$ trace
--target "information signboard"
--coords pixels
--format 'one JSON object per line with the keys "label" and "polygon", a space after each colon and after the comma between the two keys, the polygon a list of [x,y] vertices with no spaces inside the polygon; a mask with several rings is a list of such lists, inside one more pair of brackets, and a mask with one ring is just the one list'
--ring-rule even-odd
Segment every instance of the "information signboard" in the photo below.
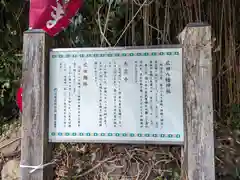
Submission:
{"label": "information signboard", "polygon": [[49,142],[88,142],[111,143],[173,144],[182,144],[184,140],[183,105],[182,62],[182,48],[177,46],[168,48],[145,48],[141,47],[137,48],[80,48],[52,49],[50,53],[49,124]]}

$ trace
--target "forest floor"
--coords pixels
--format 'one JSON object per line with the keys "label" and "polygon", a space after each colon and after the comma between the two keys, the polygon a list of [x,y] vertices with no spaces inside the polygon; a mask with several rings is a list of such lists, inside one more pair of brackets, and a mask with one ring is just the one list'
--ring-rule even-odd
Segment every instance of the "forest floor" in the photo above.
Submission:
{"label": "forest floor", "polygon": [[[103,144],[90,144],[68,143],[62,144],[55,144],[53,151],[53,159],[56,160],[55,173],[55,180],[67,180],[72,179],[87,180],[146,180],[178,180],[180,177],[181,158],[180,147],[174,146],[160,146],[154,145],[150,146],[142,145],[125,145]],[[216,180],[240,180],[240,131],[231,131],[231,129],[222,126],[218,124],[216,127],[215,158],[216,170]],[[0,150],[1,154],[0,159],[0,168],[2,180],[15,180],[19,179],[20,173],[19,165],[20,163],[20,142],[21,138],[20,121],[15,119],[12,123],[3,126],[4,131],[0,138]]]}

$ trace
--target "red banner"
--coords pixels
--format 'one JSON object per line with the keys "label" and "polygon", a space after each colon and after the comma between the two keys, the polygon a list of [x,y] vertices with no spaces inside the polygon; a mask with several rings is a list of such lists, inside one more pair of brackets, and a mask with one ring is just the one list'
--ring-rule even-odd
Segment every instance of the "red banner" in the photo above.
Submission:
{"label": "red banner", "polygon": [[56,35],[64,29],[68,27],[68,26],[71,22],[72,18],[77,14],[78,10],[82,7],[83,3],[83,0],[69,0],[68,2],[64,3],[60,0],[30,0],[29,24],[30,29],[42,29],[51,36],[55,36]]}
{"label": "red banner", "polygon": [[22,88],[20,88],[17,90],[16,99],[16,103],[18,106],[21,113],[22,111]]}

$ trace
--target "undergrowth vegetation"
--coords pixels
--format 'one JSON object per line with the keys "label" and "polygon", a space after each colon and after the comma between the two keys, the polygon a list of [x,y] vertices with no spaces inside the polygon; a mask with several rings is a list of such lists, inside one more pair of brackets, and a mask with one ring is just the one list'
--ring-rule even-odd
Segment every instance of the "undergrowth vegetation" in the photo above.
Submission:
{"label": "undergrowth vegetation", "polygon": [[[189,22],[198,22],[203,21],[208,23],[212,26],[213,62],[213,82],[216,140],[216,174],[218,180],[240,179],[240,59],[240,32],[239,27],[240,17],[238,16],[240,9],[240,1],[236,0],[164,0],[160,1],[156,0],[89,0],[85,2],[84,7],[76,17],[70,27],[60,34],[56,39],[61,36],[63,41],[70,47],[128,46],[143,45],[172,44],[178,43],[177,36]],[[109,145],[62,144],[55,149],[55,156],[63,158],[56,170],[56,177],[63,180],[67,176],[77,176],[84,179],[110,179],[115,176],[113,172],[121,177],[134,176],[141,178],[158,179],[166,178],[179,179],[179,162],[180,156],[178,148],[161,148],[156,146],[146,147],[121,146]],[[28,15],[28,1],[1,0],[0,5],[0,102],[0,110],[15,99],[15,95],[16,89],[19,85],[21,74],[22,32],[27,29]],[[100,164],[93,165],[98,159]]]}

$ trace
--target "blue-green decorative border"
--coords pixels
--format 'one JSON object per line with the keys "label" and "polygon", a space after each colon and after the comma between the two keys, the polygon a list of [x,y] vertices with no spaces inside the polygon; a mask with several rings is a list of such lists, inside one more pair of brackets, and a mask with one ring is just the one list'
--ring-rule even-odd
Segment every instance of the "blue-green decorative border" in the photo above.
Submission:
{"label": "blue-green decorative border", "polygon": [[75,132],[71,133],[67,132],[52,132],[49,134],[51,137],[58,136],[83,136],[87,137],[92,136],[98,136],[105,137],[103,136],[112,137],[112,136],[119,137],[153,137],[170,138],[177,138],[179,139],[181,137],[180,134],[160,134],[144,133],[95,133],[90,132],[86,133],[82,132]]}
{"label": "blue-green decorative border", "polygon": [[87,57],[96,57],[94,58],[101,57],[114,57],[131,56],[176,56],[180,55],[180,52],[176,51],[171,51],[173,52],[168,51],[170,52],[142,52],[132,53],[134,52],[126,53],[69,53],[65,52],[61,54],[54,54],[50,57],[55,58],[70,58]]}

